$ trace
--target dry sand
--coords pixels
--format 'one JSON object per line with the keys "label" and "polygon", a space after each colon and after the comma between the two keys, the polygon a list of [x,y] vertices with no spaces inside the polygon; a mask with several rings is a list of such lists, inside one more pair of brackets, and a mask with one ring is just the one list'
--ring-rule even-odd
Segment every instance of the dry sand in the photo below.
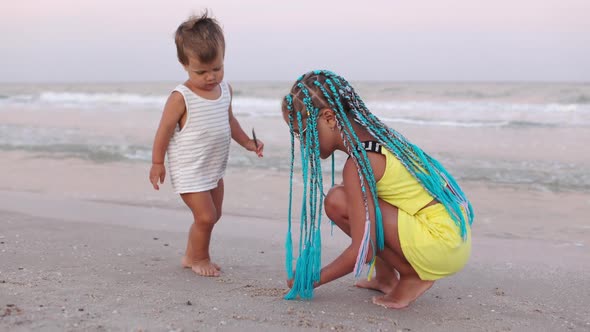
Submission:
{"label": "dry sand", "polygon": [[[0,195],[0,330],[21,331],[37,330],[50,331],[78,330],[171,331],[249,330],[277,331],[306,330],[368,331],[590,331],[590,195],[581,193],[558,193],[535,191],[521,187],[489,186],[482,183],[464,183],[464,189],[472,199],[477,214],[473,230],[473,254],[466,268],[455,276],[442,280],[409,308],[398,311],[385,309],[371,304],[370,299],[376,292],[355,288],[350,276],[318,288],[313,301],[285,301],[284,242],[288,173],[228,169],[224,216],[214,231],[212,255],[224,270],[220,278],[200,278],[179,266],[191,217],[167,184],[162,192],[151,191],[147,178],[148,165],[142,163],[98,164],[78,160],[41,158],[26,153],[2,152]],[[337,230],[330,236],[329,225],[324,223],[324,263],[336,256],[349,241]]]}

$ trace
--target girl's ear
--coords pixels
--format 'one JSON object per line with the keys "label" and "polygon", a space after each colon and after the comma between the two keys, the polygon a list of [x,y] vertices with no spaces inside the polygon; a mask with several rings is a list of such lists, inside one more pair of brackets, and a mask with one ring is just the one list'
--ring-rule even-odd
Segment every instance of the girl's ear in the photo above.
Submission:
{"label": "girl's ear", "polygon": [[322,117],[327,121],[329,125],[335,124],[336,120],[336,116],[334,111],[333,110],[329,108],[325,108],[320,111],[320,117]]}
{"label": "girl's ear", "polygon": [[320,111],[320,115],[326,122],[329,128],[333,131],[334,131],[337,126],[336,116],[334,111],[333,110],[329,108],[325,108]]}

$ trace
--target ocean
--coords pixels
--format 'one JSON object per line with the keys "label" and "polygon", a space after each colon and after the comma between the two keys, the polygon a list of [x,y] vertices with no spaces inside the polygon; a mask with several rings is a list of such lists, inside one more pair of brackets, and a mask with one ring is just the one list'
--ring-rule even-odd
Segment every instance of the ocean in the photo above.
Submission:
{"label": "ocean", "polygon": [[[451,83],[351,82],[372,112],[442,162],[459,181],[477,181],[510,185],[524,185],[538,190],[590,192],[590,102],[590,83]],[[37,158],[82,159],[97,163],[149,163],[151,159],[151,145],[164,104],[175,82],[143,83],[0,84],[0,151],[23,151]],[[283,171],[289,169],[289,136],[280,112],[281,97],[289,90],[291,82],[231,82],[234,92],[233,111],[247,133],[254,126],[259,138],[265,142],[265,156],[262,160],[232,144],[229,168],[251,167]],[[337,163],[342,164],[345,156],[338,156]]]}

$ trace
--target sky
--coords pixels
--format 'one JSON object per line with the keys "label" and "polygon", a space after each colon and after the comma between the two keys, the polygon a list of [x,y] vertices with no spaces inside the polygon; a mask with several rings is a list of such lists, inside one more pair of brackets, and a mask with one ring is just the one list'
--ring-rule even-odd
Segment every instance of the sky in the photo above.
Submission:
{"label": "sky", "polygon": [[330,69],[352,80],[417,81],[590,81],[590,0],[367,0],[363,1],[337,0],[212,0],[208,1],[116,0],[25,0],[13,1],[1,0],[0,5],[0,82],[68,82],[175,81],[184,79],[186,75],[176,58],[173,34],[177,26],[190,15],[208,9],[223,27],[227,44],[225,62],[226,79],[235,81],[281,80],[290,81],[311,69]]}

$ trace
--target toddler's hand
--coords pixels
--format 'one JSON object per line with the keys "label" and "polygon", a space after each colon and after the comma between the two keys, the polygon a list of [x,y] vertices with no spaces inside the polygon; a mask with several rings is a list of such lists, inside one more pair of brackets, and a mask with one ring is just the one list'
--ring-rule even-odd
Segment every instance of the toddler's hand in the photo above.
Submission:
{"label": "toddler's hand", "polygon": [[158,180],[161,185],[164,181],[166,172],[165,167],[163,164],[152,164],[151,171],[150,169],[149,179],[153,186],[154,190],[159,190],[159,189]]}
{"label": "toddler's hand", "polygon": [[264,144],[261,140],[257,139],[256,140],[252,139],[251,140],[250,139],[246,145],[246,149],[249,151],[252,151],[256,153],[258,157],[263,157],[263,154]]}

